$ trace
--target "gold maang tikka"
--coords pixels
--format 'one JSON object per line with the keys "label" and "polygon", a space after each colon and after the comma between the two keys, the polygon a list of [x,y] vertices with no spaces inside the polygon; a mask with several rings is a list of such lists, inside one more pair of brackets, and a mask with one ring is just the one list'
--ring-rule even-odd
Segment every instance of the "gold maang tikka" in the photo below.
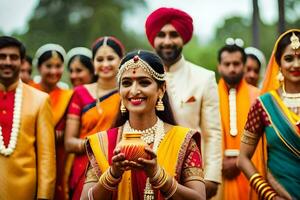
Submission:
{"label": "gold maang tikka", "polygon": [[293,31],[291,38],[290,36],[291,46],[293,50],[297,50],[300,46],[299,38],[296,36],[294,32]]}
{"label": "gold maang tikka", "polygon": [[59,57],[58,53],[54,50],[52,50],[51,53],[51,57],[56,59],[60,58]]}

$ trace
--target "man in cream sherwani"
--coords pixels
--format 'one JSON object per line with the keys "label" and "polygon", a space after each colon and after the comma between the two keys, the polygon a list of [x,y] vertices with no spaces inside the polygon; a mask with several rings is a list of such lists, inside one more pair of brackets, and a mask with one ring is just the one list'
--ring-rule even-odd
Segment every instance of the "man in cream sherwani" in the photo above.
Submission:
{"label": "man in cream sherwani", "polygon": [[2,36],[0,39],[0,178],[0,199],[11,200],[24,199],[28,200],[39,199],[53,199],[56,172],[55,167],[55,156],[54,129],[48,96],[47,94],[39,91],[21,82],[19,78],[20,67],[25,55],[25,48],[22,43],[12,37]]}
{"label": "man in cream sherwani", "polygon": [[222,145],[219,106],[218,90],[214,72],[208,70],[186,61],[182,53],[183,46],[191,39],[193,32],[193,20],[188,14],[180,10],[172,8],[159,8],[150,14],[147,19],[145,26],[148,39],[150,43],[164,62],[167,73],[167,89],[171,102],[174,114],[178,124],[201,131],[202,139],[202,153],[204,160],[205,177],[207,198],[210,198],[215,195],[219,184],[221,180]]}

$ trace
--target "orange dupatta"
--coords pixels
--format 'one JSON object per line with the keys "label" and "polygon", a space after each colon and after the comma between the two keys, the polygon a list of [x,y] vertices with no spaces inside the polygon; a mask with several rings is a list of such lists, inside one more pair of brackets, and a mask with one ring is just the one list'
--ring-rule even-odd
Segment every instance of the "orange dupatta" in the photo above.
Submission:
{"label": "orange dupatta", "polygon": [[[53,116],[54,121],[55,127],[63,117],[64,115],[70,100],[73,92],[72,90],[67,90],[56,87],[55,89],[48,93],[50,97],[50,100]],[[39,90],[44,91],[41,85],[42,84],[38,84],[34,83],[35,84],[31,84],[31,86]]]}
{"label": "orange dupatta", "polygon": [[[81,123],[80,138],[85,138],[90,135],[95,133],[109,129],[112,125],[119,110],[120,100],[120,96],[118,92],[114,91],[112,92],[114,93],[108,94],[109,96],[102,101],[100,101],[99,106],[101,110],[100,114],[97,108],[97,105],[89,109],[81,115]],[[96,123],[92,120],[90,119],[97,119],[97,123]]]}
{"label": "orange dupatta", "polygon": [[[236,104],[237,122],[238,135],[234,137],[230,135],[229,100],[228,102],[229,97],[228,93],[229,89],[223,79],[220,79],[218,86],[220,99],[220,108],[221,118],[223,137],[223,151],[227,149],[240,149],[241,134],[243,133],[244,128],[251,105],[259,95],[260,91],[256,88],[246,83],[246,82],[243,78],[237,88]],[[249,199],[250,192],[249,188],[249,184],[246,177],[241,173],[236,179],[232,180],[228,180],[223,178],[223,182],[221,186],[221,191],[222,199],[227,200]],[[262,154],[262,149],[258,148],[257,149],[252,159],[259,169],[261,169],[262,162],[260,158]]]}
{"label": "orange dupatta", "polygon": [[271,57],[270,58],[266,72],[265,77],[263,81],[263,86],[261,92],[262,94],[269,91],[278,89],[280,87],[280,83],[277,78],[277,76],[279,72],[279,67],[275,59],[275,55],[279,41],[287,34],[295,31],[300,32],[300,29],[291,29],[282,34],[280,36],[277,40],[274,46]]}

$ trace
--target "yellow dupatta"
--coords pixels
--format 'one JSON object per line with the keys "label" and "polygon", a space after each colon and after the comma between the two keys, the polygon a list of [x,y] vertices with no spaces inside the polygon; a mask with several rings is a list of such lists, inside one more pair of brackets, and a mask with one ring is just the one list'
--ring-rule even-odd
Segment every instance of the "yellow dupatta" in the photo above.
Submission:
{"label": "yellow dupatta", "polygon": [[[180,163],[182,164],[186,149],[190,140],[192,136],[190,129],[178,126],[174,126],[172,129],[167,132],[164,138],[158,148],[157,153],[157,160],[160,166],[166,170],[168,174],[175,177],[179,180],[180,179],[180,175],[178,171]],[[100,170],[102,172],[106,171],[109,167],[107,156],[105,152],[107,148],[107,144],[102,143],[106,133],[98,133],[88,137],[89,144],[92,150],[97,163]],[[118,189],[118,200],[126,199],[133,200],[133,198],[130,180],[131,176],[131,171],[127,171],[122,175],[122,180],[119,184]]]}

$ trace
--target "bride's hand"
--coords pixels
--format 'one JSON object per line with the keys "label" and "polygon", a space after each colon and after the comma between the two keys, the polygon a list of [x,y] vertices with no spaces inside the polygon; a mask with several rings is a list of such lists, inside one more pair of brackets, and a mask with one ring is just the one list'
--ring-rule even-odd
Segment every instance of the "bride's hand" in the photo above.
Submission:
{"label": "bride's hand", "polygon": [[142,158],[138,158],[137,162],[131,161],[129,161],[129,165],[134,169],[137,169],[144,170],[148,178],[149,177],[153,177],[156,172],[158,168],[157,159],[156,159],[157,157],[154,151],[149,147],[145,147],[145,152],[149,155],[149,159]]}
{"label": "bride's hand", "polygon": [[113,153],[114,153],[114,156],[112,158],[112,165],[111,167],[112,171],[112,175],[117,178],[121,177],[124,172],[124,171],[129,169],[129,161],[125,159],[125,156],[123,152],[122,154],[119,148],[116,148]]}

